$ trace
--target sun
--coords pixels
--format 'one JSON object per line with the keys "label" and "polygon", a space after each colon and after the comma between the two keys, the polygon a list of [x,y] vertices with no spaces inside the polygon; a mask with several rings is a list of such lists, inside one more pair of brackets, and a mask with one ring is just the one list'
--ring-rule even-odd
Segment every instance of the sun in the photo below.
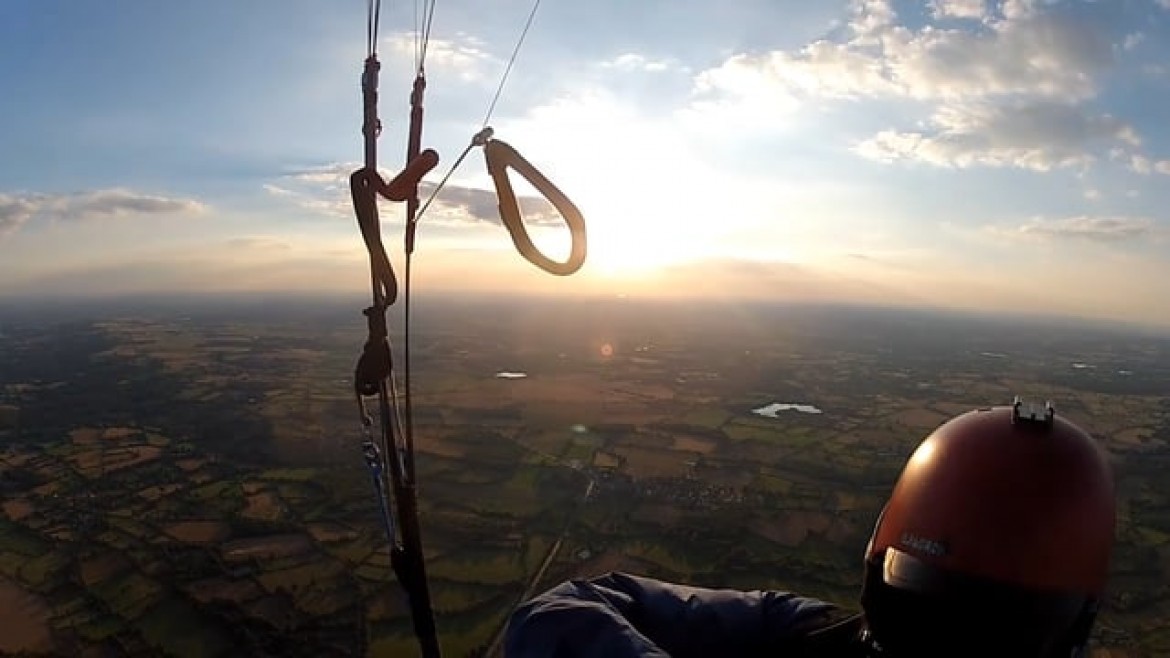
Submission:
{"label": "sun", "polygon": [[631,224],[624,227],[608,225],[599,226],[589,234],[587,266],[598,274],[615,277],[635,277],[653,274],[673,265],[702,259],[706,255],[703,244],[687,235],[660,229],[657,225]]}
{"label": "sun", "polygon": [[[586,271],[609,278],[645,278],[671,266],[712,257],[710,241],[693,232],[666,229],[651,222],[631,221],[624,225],[595,220],[587,228],[587,253],[584,267]],[[562,260],[567,256],[570,242],[567,231],[562,227],[540,227],[530,233],[539,250],[554,260]]]}
{"label": "sun", "polygon": [[645,243],[638,244],[630,240],[618,239],[594,240],[589,245],[587,262],[590,268],[600,274],[611,276],[643,274],[655,271],[667,263],[663,258],[661,250],[653,249],[647,251]]}

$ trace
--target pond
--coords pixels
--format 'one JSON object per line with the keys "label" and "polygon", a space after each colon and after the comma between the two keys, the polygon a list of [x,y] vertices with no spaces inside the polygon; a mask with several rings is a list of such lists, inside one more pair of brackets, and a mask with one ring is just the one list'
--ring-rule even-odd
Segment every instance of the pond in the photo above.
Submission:
{"label": "pond", "polygon": [[774,402],[762,407],[753,409],[751,413],[771,418],[778,418],[780,412],[789,411],[796,411],[801,413],[814,414],[823,414],[822,410],[812,405],[797,403],[788,403]]}

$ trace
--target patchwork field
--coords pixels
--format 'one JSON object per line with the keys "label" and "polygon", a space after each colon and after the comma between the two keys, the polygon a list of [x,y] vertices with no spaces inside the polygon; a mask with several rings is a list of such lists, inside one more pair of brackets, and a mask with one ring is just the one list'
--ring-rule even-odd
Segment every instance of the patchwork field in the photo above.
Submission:
{"label": "patchwork field", "polygon": [[[1170,651],[1170,500],[1162,481],[1170,463],[1169,342],[1147,337],[992,326],[966,333],[945,317],[916,316],[892,327],[862,311],[791,310],[782,317],[740,309],[736,316],[756,320],[732,327],[692,308],[638,308],[601,302],[589,308],[442,306],[421,314],[414,344],[414,406],[422,524],[433,599],[446,656],[494,656],[507,614],[522,598],[564,579],[624,570],[707,585],[794,590],[855,608],[861,552],[884,497],[916,442],[953,414],[1025,394],[1056,400],[1059,410],[1095,433],[1115,460],[1121,509],[1111,591],[1099,628],[1097,656],[1155,656]],[[172,314],[97,315],[82,322],[9,321],[0,342],[0,629],[0,654],[167,653],[184,656],[266,652],[336,655],[415,655],[408,610],[392,575],[378,501],[360,451],[360,426],[349,379],[363,336],[354,310],[325,305],[264,316],[237,309]],[[42,348],[47,335],[64,353],[52,356]]]}

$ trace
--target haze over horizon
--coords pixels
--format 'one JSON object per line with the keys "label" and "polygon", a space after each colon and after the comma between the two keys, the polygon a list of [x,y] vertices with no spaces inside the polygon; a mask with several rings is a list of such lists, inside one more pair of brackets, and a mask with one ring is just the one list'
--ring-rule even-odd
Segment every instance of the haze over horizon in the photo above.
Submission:
{"label": "haze over horizon", "polygon": [[[544,1],[491,122],[499,138],[513,145],[577,202],[589,226],[589,256],[580,274],[552,278],[518,258],[499,222],[481,154],[471,153],[421,223],[416,291],[461,290],[842,302],[1069,315],[1170,328],[1170,131],[1159,121],[1170,109],[1170,1],[978,0],[800,2],[747,0],[730,7],[711,2],[571,3]],[[126,1],[116,11],[58,1],[17,0],[0,6],[0,70],[9,100],[0,109],[0,297],[263,291],[360,292],[368,287],[367,264],[344,184],[361,153],[359,72],[364,51],[364,3],[283,2],[279,10],[218,0],[189,6]],[[469,0],[438,2],[428,60],[426,145],[438,149],[443,161],[426,181],[435,184],[478,128],[532,4],[509,0],[489,9]],[[384,11],[381,42],[381,163],[388,172],[400,166],[414,53],[412,7],[394,2]],[[400,245],[401,208],[382,202],[387,245]],[[536,213],[540,244],[564,247],[557,221]]]}

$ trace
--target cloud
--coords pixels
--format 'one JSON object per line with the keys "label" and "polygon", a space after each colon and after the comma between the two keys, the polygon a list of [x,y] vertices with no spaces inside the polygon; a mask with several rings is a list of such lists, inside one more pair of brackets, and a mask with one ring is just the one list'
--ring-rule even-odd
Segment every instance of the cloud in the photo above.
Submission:
{"label": "cloud", "polygon": [[610,60],[606,60],[601,63],[602,68],[624,71],[637,71],[655,73],[681,68],[677,61],[670,59],[654,59],[637,53],[629,52],[620,55]]}
{"label": "cloud", "polygon": [[[464,82],[485,81],[502,65],[501,61],[486,50],[482,41],[465,33],[459,33],[452,39],[445,39],[432,36],[429,40],[426,55],[426,66],[428,71],[438,71],[455,74]],[[386,37],[382,42],[398,57],[410,57],[412,62],[417,57],[415,35],[411,32],[402,32]]]}
{"label": "cloud", "polygon": [[925,130],[913,132],[884,131],[856,146],[856,152],[868,158],[884,162],[915,160],[938,166],[964,168],[973,166],[1014,167],[1043,171],[1066,167],[1083,166],[1092,161],[1091,150],[1100,143],[1136,146],[1140,141],[1131,125],[1109,115],[1090,115],[1075,106],[1057,102],[1034,102],[1020,105],[977,104],[944,106],[935,113]]}
{"label": "cloud", "polygon": [[269,184],[263,184],[262,187],[268,193],[273,196],[292,198],[296,196],[296,192],[280,186]]}
{"label": "cloud", "polygon": [[[347,187],[350,175],[356,170],[362,167],[362,163],[354,162],[335,162],[306,168],[290,174],[286,177],[296,182],[325,186],[331,188]],[[387,172],[383,171],[383,176],[387,175]]]}
{"label": "cloud", "polygon": [[896,16],[889,0],[854,0],[853,5],[853,17],[849,25],[859,37],[872,36],[895,24]]}
{"label": "cloud", "polygon": [[1026,17],[1034,14],[1037,10],[1038,0],[1003,0],[1000,11],[1004,18],[1010,19]]}
{"label": "cloud", "polygon": [[253,252],[261,251],[280,252],[286,252],[292,250],[292,246],[288,241],[269,236],[242,236],[240,237],[227,239],[224,244],[227,248],[245,250]]}
{"label": "cloud", "polygon": [[1129,168],[1136,173],[1143,175],[1149,175],[1152,171],[1152,164],[1148,158],[1139,154],[1135,154],[1130,156]]}
{"label": "cloud", "polygon": [[1145,34],[1141,32],[1135,32],[1126,35],[1122,43],[1123,50],[1132,51],[1145,40]]}
{"label": "cloud", "polygon": [[1107,36],[1092,23],[1053,13],[1043,13],[993,22],[986,31],[928,28],[915,32],[902,28],[892,29],[882,51],[888,62],[890,76],[908,96],[920,98],[978,98],[1003,95],[1083,100],[1096,94],[1096,77],[1113,64],[1113,54]]}
{"label": "cloud", "polygon": [[860,145],[855,152],[883,162],[911,159],[946,167],[980,165],[1047,170],[1093,162],[1096,147],[1118,142],[1135,147],[1140,141],[1134,129],[1118,119],[1089,109],[1086,104],[1100,94],[1103,76],[1115,66],[1117,27],[1108,21],[1093,20],[1061,3],[1033,1],[932,0],[923,24],[908,25],[900,19],[889,0],[853,0],[850,20],[833,35],[793,49],[737,53],[694,77],[696,102],[712,104],[726,112],[735,107],[755,107],[770,117],[821,101],[882,101],[896,105],[897,112],[923,113],[918,125],[888,127]]}
{"label": "cloud", "polygon": [[[1135,173],[1142,175],[1148,175],[1155,173],[1166,175],[1170,175],[1170,160],[1159,160],[1155,161],[1141,154],[1128,154],[1128,168]],[[1123,152],[1114,153],[1115,158],[1125,158],[1127,154]]]}
{"label": "cloud", "polygon": [[0,194],[0,238],[13,234],[17,231],[36,213],[37,203],[30,198],[5,194]]}
{"label": "cloud", "polygon": [[306,190],[296,190],[272,184],[263,184],[263,189],[270,195],[284,200],[302,209],[314,214],[338,218],[352,217],[353,207],[348,192],[342,192],[336,189]]}
{"label": "cloud", "polygon": [[932,0],[929,5],[934,18],[939,19],[948,18],[969,19],[980,20],[987,16],[987,8],[985,0]]}
{"label": "cloud", "polygon": [[[455,219],[466,219],[497,224],[501,223],[498,200],[495,190],[461,186],[448,183],[439,193],[432,207],[440,215]],[[525,222],[534,225],[559,225],[563,221],[553,205],[542,197],[523,196],[517,195],[520,210]],[[424,182],[420,187],[420,193],[423,198],[428,198],[436,186],[432,183]]]}
{"label": "cloud", "polygon": [[791,105],[801,94],[836,99],[848,99],[881,94],[898,94],[898,89],[881,62],[863,53],[856,52],[845,46],[826,41],[818,41],[806,47],[796,55],[783,52],[735,55],[719,66],[699,73],[695,81],[695,92],[701,96],[725,94],[735,99],[744,99],[755,104],[771,104],[779,100]]}
{"label": "cloud", "polygon": [[208,210],[206,205],[194,199],[146,194],[120,188],[112,188],[68,195],[57,195],[30,193],[0,194],[0,237],[13,234],[33,218],[54,221],[89,220],[104,218],[151,215],[199,214]]}
{"label": "cloud", "polygon": [[[998,95],[1071,100],[1092,97],[1097,91],[1096,78],[1115,62],[1107,33],[1099,25],[1055,10],[1035,11],[1005,6],[1004,17],[990,21],[985,30],[949,29],[930,24],[915,30],[898,24],[889,2],[869,0],[856,4],[849,37],[844,40],[818,40],[794,52],[779,50],[756,54],[738,54],[696,77],[699,90],[714,87],[736,92],[735,81],[763,82],[789,92],[819,97],[844,98],[892,96],[923,100],[984,99]],[[965,2],[942,3],[947,11],[967,11],[974,7]]]}
{"label": "cloud", "polygon": [[76,217],[80,219],[109,216],[197,213],[203,212],[206,208],[202,203],[191,199],[167,197],[137,193],[123,189],[108,189],[66,197],[58,197],[51,200],[48,205],[56,208],[63,218]]}
{"label": "cloud", "polygon": [[1056,219],[1034,219],[1014,227],[987,227],[988,231],[998,236],[1029,237],[1050,240],[1076,240],[1101,243],[1114,243],[1152,237],[1157,233],[1157,225],[1152,219],[1139,217],[1108,217],[1076,216]]}
{"label": "cloud", "polygon": [[[292,170],[279,178],[276,182],[265,183],[261,186],[269,195],[283,200],[314,214],[339,218],[350,218],[354,215],[349,190],[349,179],[351,174],[363,165],[356,162],[334,162]],[[381,171],[384,178],[394,175],[388,171]]]}

